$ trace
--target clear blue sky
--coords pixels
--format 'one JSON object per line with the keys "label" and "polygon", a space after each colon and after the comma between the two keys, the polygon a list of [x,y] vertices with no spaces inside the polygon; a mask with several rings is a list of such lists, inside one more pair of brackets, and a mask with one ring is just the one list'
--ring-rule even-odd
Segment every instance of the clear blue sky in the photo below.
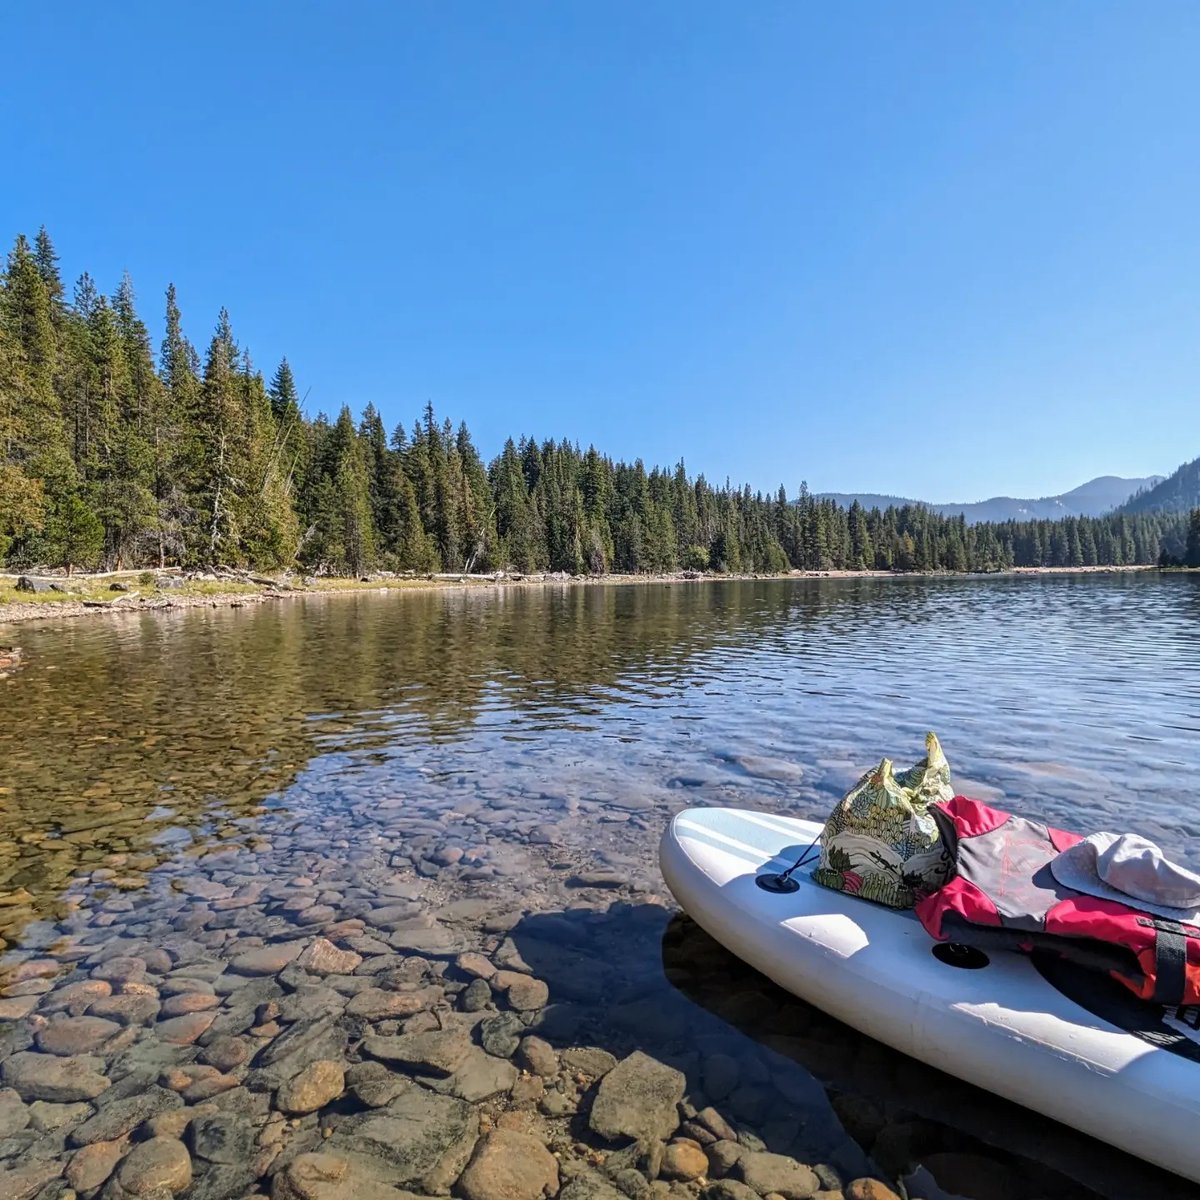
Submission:
{"label": "clear blue sky", "polygon": [[131,3],[19,5],[5,13],[0,231],[5,239],[47,224],[71,279],[86,267],[108,291],[128,268],[157,342],[165,284],[176,281],[189,336],[204,348],[221,304],[229,306],[236,334],[266,374],[287,354],[312,411],[375,402],[389,422],[412,419],[429,398],[442,414],[465,419],[488,456],[509,432],[571,438],[620,456],[672,463],[757,486],[892,492],[939,500],[1054,493],[1100,473],[1163,473],[1200,452],[1200,4],[1152,3],[628,3]]}

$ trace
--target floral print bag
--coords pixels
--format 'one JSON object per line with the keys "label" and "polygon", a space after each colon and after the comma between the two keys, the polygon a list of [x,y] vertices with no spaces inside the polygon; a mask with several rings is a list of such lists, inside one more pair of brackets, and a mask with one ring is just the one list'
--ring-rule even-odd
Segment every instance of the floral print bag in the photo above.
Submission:
{"label": "floral print bag", "polygon": [[858,781],[830,815],[820,839],[820,861],[812,877],[828,887],[896,908],[911,908],[916,901],[945,885],[953,872],[953,864],[928,805],[936,801],[949,801],[953,796],[949,767],[935,733],[926,734],[926,757],[908,770],[895,775],[892,762],[886,758]]}

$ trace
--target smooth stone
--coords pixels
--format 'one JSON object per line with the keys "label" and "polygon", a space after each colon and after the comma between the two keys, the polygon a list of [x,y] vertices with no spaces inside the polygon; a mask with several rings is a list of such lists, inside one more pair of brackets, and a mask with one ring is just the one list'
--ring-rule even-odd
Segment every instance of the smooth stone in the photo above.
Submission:
{"label": "smooth stone", "polygon": [[466,952],[456,957],[455,964],[458,969],[472,978],[487,980],[496,974],[497,969],[488,958],[478,952]]}
{"label": "smooth stone", "polygon": [[22,996],[16,996],[0,999],[0,1021],[19,1021],[27,1017],[38,1007],[40,996],[36,994]]}
{"label": "smooth stone", "polygon": [[591,1172],[587,1172],[577,1176],[564,1186],[559,1193],[558,1200],[627,1200],[625,1193],[619,1191],[601,1177]]}
{"label": "smooth stone", "polygon": [[98,1050],[122,1029],[118,1023],[94,1016],[67,1017],[53,1019],[36,1033],[35,1040],[38,1048],[45,1053],[66,1057],[92,1053]]}
{"label": "smooth stone", "polygon": [[200,1052],[200,1060],[222,1071],[229,1071],[248,1062],[253,1054],[253,1046],[245,1039],[233,1036],[221,1036],[208,1043]]}
{"label": "smooth stone", "polygon": [[301,942],[273,944],[244,952],[233,959],[229,965],[229,970],[236,974],[251,976],[267,976],[276,975],[296,959],[304,949],[305,943]]}
{"label": "smooth stone", "polygon": [[759,1200],[758,1193],[743,1183],[730,1179],[723,1179],[710,1183],[702,1193],[703,1200]]}
{"label": "smooth stone", "polygon": [[93,1106],[87,1102],[63,1103],[55,1103],[44,1101],[36,1101],[29,1106],[28,1111],[33,1127],[43,1132],[63,1132],[71,1130],[89,1118],[93,1112]]}
{"label": "smooth stone", "polygon": [[697,1144],[687,1141],[676,1141],[668,1145],[664,1153],[661,1172],[665,1178],[687,1181],[696,1179],[706,1174],[708,1169],[708,1160],[706,1154]]}
{"label": "smooth stone", "polygon": [[112,1141],[95,1142],[76,1151],[66,1167],[65,1176],[67,1183],[78,1192],[87,1192],[98,1188],[107,1181],[128,1149],[128,1139],[122,1138]]}
{"label": "smooth stone", "polygon": [[369,986],[352,997],[346,1006],[347,1015],[359,1017],[370,1022],[388,1019],[394,1019],[413,1015],[426,1007],[427,999],[418,993],[395,992]]}
{"label": "smooth stone", "polygon": [[787,1156],[763,1151],[742,1153],[738,1166],[742,1181],[762,1195],[770,1193],[777,1194],[787,1200],[810,1200],[820,1188],[820,1183],[815,1173],[808,1167]]}
{"label": "smooth stone", "polygon": [[367,1054],[384,1061],[399,1062],[428,1074],[445,1076],[453,1074],[472,1048],[469,1036],[461,1029],[447,1029],[392,1037],[370,1036],[363,1039],[362,1048]]}
{"label": "smooth stone", "polygon": [[686,1082],[682,1072],[659,1062],[641,1051],[635,1051],[606,1074],[600,1082],[589,1119],[591,1129],[610,1141],[628,1137],[665,1139],[677,1128],[679,1121],[677,1106],[683,1096]]}
{"label": "smooth stone", "polygon": [[734,1140],[720,1140],[706,1148],[706,1152],[709,1162],[709,1174],[715,1178],[720,1178],[731,1172],[746,1150]]}
{"label": "smooth stone", "polygon": [[161,1017],[168,1018],[207,1011],[220,1006],[222,1000],[211,992],[192,992],[177,994],[168,998],[161,1006]]}
{"label": "smooth stone", "polygon": [[326,975],[333,974],[343,975],[352,973],[363,961],[362,956],[353,951],[341,950],[326,938],[318,937],[308,944],[295,960],[297,965],[314,974]]}
{"label": "smooth stone", "polygon": [[24,1130],[30,1123],[32,1119],[31,1109],[26,1107],[17,1092],[11,1089],[0,1090],[0,1140],[10,1137]]}
{"label": "smooth stone", "polygon": [[249,1120],[239,1115],[218,1113],[195,1118],[188,1127],[188,1139],[192,1152],[196,1157],[210,1162],[231,1164],[249,1161],[255,1154],[257,1147],[257,1130]]}
{"label": "smooth stone", "polygon": [[124,1025],[140,1025],[149,1023],[158,1017],[161,1006],[157,998],[151,995],[135,994],[121,994],[102,998],[93,1002],[89,1010],[92,1015],[114,1020]]}
{"label": "smooth stone", "polygon": [[446,1192],[462,1172],[472,1152],[478,1133],[478,1115],[465,1101],[414,1087],[397,1098],[387,1107],[344,1122],[326,1143],[329,1151],[367,1164],[375,1177],[388,1184],[413,1185],[416,1190],[434,1195]]}
{"label": "smooth stone", "polygon": [[0,1171],[0,1196],[5,1200],[31,1200],[40,1193],[45,1186],[62,1175],[62,1164],[57,1162],[35,1162],[12,1170]]}
{"label": "smooth stone", "polygon": [[480,1040],[483,1047],[488,1053],[498,1057],[510,1057],[515,1053],[526,1030],[524,1023],[515,1013],[507,1012],[485,1020],[480,1023]]}
{"label": "smooth stone", "polygon": [[188,1189],[192,1181],[192,1166],[189,1154],[182,1142],[162,1137],[154,1137],[135,1146],[121,1164],[117,1178],[123,1189],[134,1196],[148,1196],[162,1188],[174,1196]]}
{"label": "smooth stone", "polygon": [[163,1041],[177,1045],[193,1045],[209,1028],[215,1019],[216,1014],[212,1012],[193,1012],[187,1014],[158,1021],[154,1027],[156,1036]]}
{"label": "smooth stone", "polygon": [[392,1187],[368,1176],[366,1171],[340,1156],[316,1152],[300,1153],[273,1177],[272,1200],[419,1200],[413,1193]]}
{"label": "smooth stone", "polygon": [[901,1200],[891,1188],[875,1179],[864,1177],[853,1181],[845,1188],[844,1193],[845,1200]]}
{"label": "smooth stone", "polygon": [[511,1090],[518,1077],[517,1069],[507,1059],[494,1057],[477,1047],[472,1046],[467,1056],[451,1076],[425,1080],[426,1085],[439,1092],[455,1096],[474,1103]]}
{"label": "smooth stone", "polygon": [[468,1013],[481,1012],[488,1008],[492,999],[492,991],[486,980],[482,978],[474,978],[460,995],[459,1002],[461,1010]]}
{"label": "smooth stone", "polygon": [[110,1081],[99,1072],[101,1061],[87,1056],[64,1058],[51,1055],[24,1051],[13,1054],[5,1060],[1,1068],[4,1082],[16,1091],[25,1101],[40,1100],[68,1102],[94,1099],[110,1086]]}
{"label": "smooth stone", "polygon": [[527,1134],[497,1128],[479,1141],[466,1168],[457,1182],[456,1189],[465,1200],[538,1200],[542,1197],[556,1195],[559,1184],[559,1172],[556,1160],[539,1140]]}
{"label": "smooth stone", "polygon": [[45,1014],[63,1010],[79,1010],[72,1015],[82,1015],[89,1005],[112,994],[112,986],[108,981],[90,979],[63,985],[45,996],[40,1008]]}
{"label": "smooth stone", "polygon": [[329,1060],[318,1060],[308,1065],[296,1076],[281,1086],[276,1093],[276,1107],[285,1113],[299,1115],[315,1112],[342,1094],[344,1087],[344,1069],[340,1063]]}
{"label": "smooth stone", "polygon": [[73,1131],[70,1142],[78,1146],[95,1142],[112,1140],[131,1132],[144,1122],[162,1112],[181,1107],[183,1100],[174,1091],[153,1085],[125,1099],[114,1100],[103,1105],[96,1114]]}
{"label": "smooth stone", "polygon": [[91,978],[112,983],[124,983],[143,979],[147,971],[147,963],[144,958],[133,956],[113,956],[91,970]]}
{"label": "smooth stone", "polygon": [[572,1047],[563,1051],[561,1057],[564,1066],[589,1078],[595,1080],[602,1078],[617,1065],[617,1059],[609,1052],[595,1047]]}
{"label": "smooth stone", "polygon": [[515,1062],[519,1067],[545,1079],[553,1078],[559,1071],[559,1062],[558,1055],[550,1044],[543,1039],[530,1034],[521,1040],[515,1055]]}

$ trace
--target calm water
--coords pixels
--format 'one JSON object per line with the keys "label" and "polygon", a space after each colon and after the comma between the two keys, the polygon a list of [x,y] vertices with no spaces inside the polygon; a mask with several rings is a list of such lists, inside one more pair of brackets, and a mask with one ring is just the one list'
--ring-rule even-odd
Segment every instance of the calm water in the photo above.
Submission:
{"label": "calm water", "polygon": [[[920,753],[926,728],[939,732],[960,791],[1075,829],[1134,828],[1200,867],[1200,577],[1137,574],[1015,579],[814,580],[346,596],[243,608],[0,629],[25,649],[25,667],[0,687],[0,926],[10,964],[92,930],[134,921],[130,911],[168,901],[196,871],[286,872],[289,855],[314,848],[381,863],[396,855],[446,903],[482,896],[475,923],[486,909],[598,911],[598,888],[664,915],[654,847],[668,813],[693,804],[760,806],[799,815],[823,815],[864,769],[886,752],[904,766]],[[694,964],[720,953],[705,945],[672,960],[685,933],[652,919],[650,961],[628,964],[677,984],[690,1003],[706,1004]],[[1020,1135],[1027,1157],[1053,1159],[1029,1124]]]}

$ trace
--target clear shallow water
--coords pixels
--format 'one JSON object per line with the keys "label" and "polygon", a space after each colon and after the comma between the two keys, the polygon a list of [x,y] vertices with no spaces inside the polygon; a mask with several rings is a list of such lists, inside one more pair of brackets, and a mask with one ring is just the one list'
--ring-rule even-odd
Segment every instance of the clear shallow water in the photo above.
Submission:
{"label": "clear shallow water", "polygon": [[[524,922],[572,913],[574,946],[604,946],[612,994],[668,1013],[675,1002],[717,1011],[708,1037],[747,1036],[760,1045],[786,1023],[823,1021],[748,975],[732,993],[706,991],[706,981],[741,970],[692,930],[669,924],[653,856],[667,815],[690,804],[746,805],[818,817],[884,752],[905,764],[920,753],[925,728],[939,732],[961,791],[1073,829],[1134,828],[1200,866],[1200,811],[1192,793],[1200,762],[1200,578],[1132,574],[1076,577],[818,580],[342,596],[244,608],[19,627],[3,637],[23,645],[26,665],[0,688],[0,926],[10,966],[74,940],[93,947],[103,930],[132,939],[186,920],[173,905],[201,878],[287,880],[323,863],[329,879],[312,899],[335,922],[384,867],[422,882],[422,904],[461,906],[453,934],[468,946],[487,935],[485,913],[518,912]],[[811,1060],[814,1045],[834,1035],[844,1047],[841,1089],[880,1048],[835,1027],[792,1054],[830,1084],[834,1067]],[[1039,1125],[1002,1109],[1026,1155],[1041,1162],[1056,1158]],[[545,960],[537,969],[554,993],[571,990],[570,971]],[[232,940],[209,929],[206,944],[219,960],[235,953]],[[891,1090],[916,1068],[902,1060],[881,1072]],[[922,1120],[949,1121],[945,1103]]]}

